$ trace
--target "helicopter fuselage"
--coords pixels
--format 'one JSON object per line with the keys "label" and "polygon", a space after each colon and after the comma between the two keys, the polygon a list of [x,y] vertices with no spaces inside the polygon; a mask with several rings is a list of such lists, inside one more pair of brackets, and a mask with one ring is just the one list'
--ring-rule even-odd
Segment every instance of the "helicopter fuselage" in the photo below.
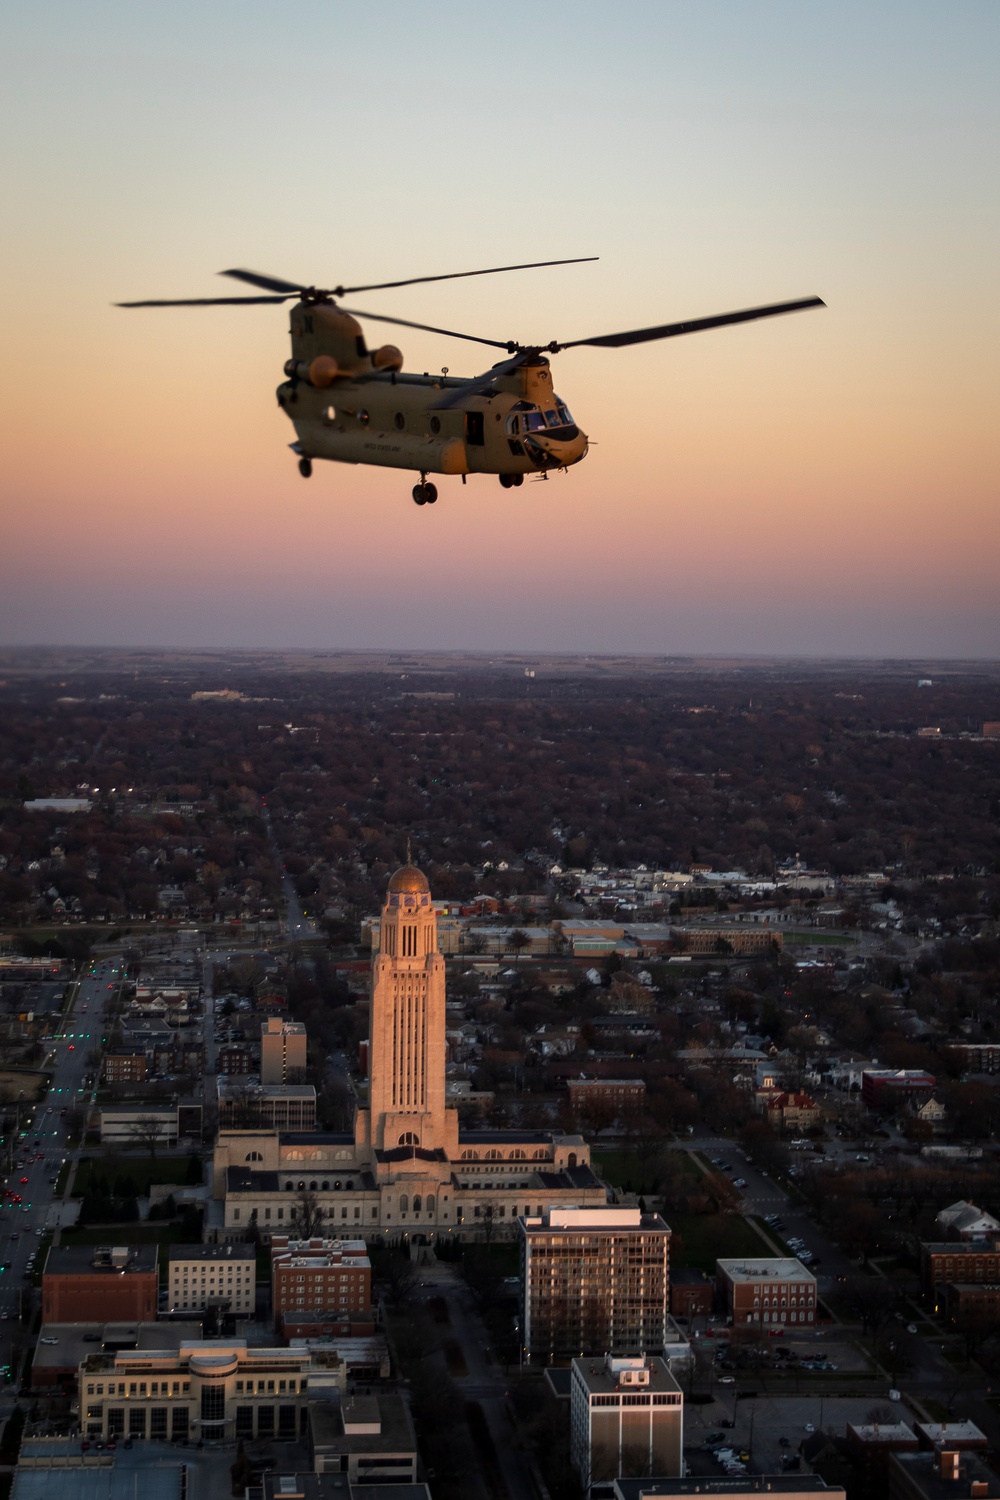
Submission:
{"label": "helicopter fuselage", "polygon": [[485,392],[459,394],[468,382],[444,375],[402,373],[402,353],[390,344],[369,352],[358,321],[332,304],[299,303],[291,313],[292,357],[285,366],[286,380],[277,390],[277,399],[296,429],[296,450],[306,459],[324,459],[454,475],[484,473],[515,477],[569,467],[586,456],[588,441],[553,390],[549,361],[541,353],[530,357],[514,371],[505,369]]}

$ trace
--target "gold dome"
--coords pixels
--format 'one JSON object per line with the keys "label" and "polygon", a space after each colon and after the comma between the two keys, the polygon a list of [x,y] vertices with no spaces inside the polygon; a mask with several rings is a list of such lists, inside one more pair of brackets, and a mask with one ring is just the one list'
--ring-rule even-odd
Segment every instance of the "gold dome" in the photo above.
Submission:
{"label": "gold dome", "polygon": [[429,884],[424,874],[418,869],[411,865],[406,865],[397,870],[391,877],[388,884],[388,893],[423,894],[429,893]]}

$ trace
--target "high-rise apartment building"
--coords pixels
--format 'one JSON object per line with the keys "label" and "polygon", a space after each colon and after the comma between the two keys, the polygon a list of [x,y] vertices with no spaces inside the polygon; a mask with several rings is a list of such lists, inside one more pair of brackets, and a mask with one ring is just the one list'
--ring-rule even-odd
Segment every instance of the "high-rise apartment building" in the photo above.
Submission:
{"label": "high-rise apartment building", "polygon": [[291,1082],[302,1082],[307,1064],[307,1040],[306,1027],[300,1023],[286,1021],[275,1017],[269,1017],[261,1025],[261,1053],[260,1080],[262,1084],[285,1084]]}
{"label": "high-rise apartment building", "polygon": [[660,1216],[629,1207],[551,1207],[539,1215],[518,1219],[521,1249],[523,1345],[526,1359],[544,1362],[577,1355],[636,1354],[661,1352],[666,1344],[669,1312],[669,1263],[670,1229]]}

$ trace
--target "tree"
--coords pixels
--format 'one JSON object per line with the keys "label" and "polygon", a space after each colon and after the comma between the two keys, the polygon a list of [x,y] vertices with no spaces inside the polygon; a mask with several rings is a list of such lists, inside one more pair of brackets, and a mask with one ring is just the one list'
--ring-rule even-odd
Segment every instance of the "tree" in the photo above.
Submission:
{"label": "tree", "polygon": [[507,945],[515,954],[515,966],[519,964],[519,959],[525,950],[531,947],[531,938],[523,929],[515,928],[508,934]]}
{"label": "tree", "polygon": [[299,1191],[292,1212],[292,1216],[296,1233],[300,1239],[309,1239],[323,1236],[323,1212],[315,1194],[307,1189]]}
{"label": "tree", "polygon": [[132,1143],[149,1151],[151,1161],[155,1163],[157,1147],[160,1143],[163,1135],[165,1122],[161,1117],[153,1115],[142,1115],[129,1124],[128,1131],[129,1138]]}

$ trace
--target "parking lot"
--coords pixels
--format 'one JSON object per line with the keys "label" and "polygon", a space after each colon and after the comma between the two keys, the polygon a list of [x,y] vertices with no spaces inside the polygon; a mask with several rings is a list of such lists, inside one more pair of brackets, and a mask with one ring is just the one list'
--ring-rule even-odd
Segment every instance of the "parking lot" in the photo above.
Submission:
{"label": "parking lot", "polygon": [[721,1467],[708,1453],[698,1452],[710,1434],[723,1433],[723,1441],[736,1449],[750,1452],[749,1472],[780,1474],[784,1455],[797,1454],[800,1444],[816,1430],[842,1436],[848,1423],[866,1423],[872,1410],[892,1412],[895,1420],[905,1420],[909,1414],[903,1405],[889,1402],[887,1397],[762,1396],[737,1398],[734,1392],[705,1405],[688,1405],[685,1411],[685,1457],[693,1474],[721,1474]]}

